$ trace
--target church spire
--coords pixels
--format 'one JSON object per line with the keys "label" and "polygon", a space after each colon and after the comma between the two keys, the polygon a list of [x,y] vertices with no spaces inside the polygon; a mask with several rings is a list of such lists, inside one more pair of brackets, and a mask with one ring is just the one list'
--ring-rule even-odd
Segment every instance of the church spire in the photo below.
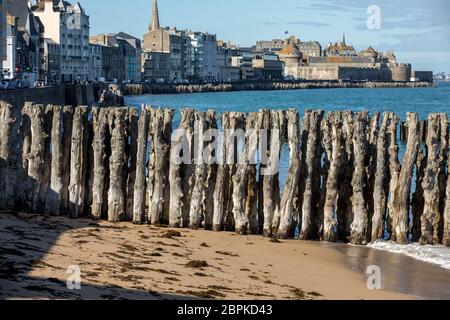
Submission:
{"label": "church spire", "polygon": [[150,31],[154,31],[160,29],[159,17],[158,6],[157,0],[154,0],[153,7],[152,17],[151,24],[149,27]]}

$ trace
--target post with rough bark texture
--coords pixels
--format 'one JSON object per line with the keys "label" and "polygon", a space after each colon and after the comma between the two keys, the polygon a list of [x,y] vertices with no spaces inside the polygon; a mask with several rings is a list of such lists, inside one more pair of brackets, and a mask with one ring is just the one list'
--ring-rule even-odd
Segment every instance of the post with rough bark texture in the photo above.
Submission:
{"label": "post with rough bark texture", "polygon": [[397,187],[394,191],[392,203],[392,215],[393,219],[392,224],[392,233],[391,240],[396,241],[401,244],[406,244],[408,240],[409,221],[410,205],[411,185],[414,167],[417,158],[419,143],[419,130],[418,113],[407,113],[407,126],[408,134],[406,151],[404,157]]}
{"label": "post with rough bark texture", "polygon": [[192,195],[190,209],[190,216],[189,227],[193,229],[197,229],[201,227],[203,216],[203,206],[205,197],[204,188],[205,180],[206,182],[207,169],[203,159],[204,143],[204,133],[206,129],[205,113],[201,112],[195,112],[195,135],[197,139],[194,150],[196,167],[195,172],[195,182]]}
{"label": "post with rough bark texture", "polygon": [[170,192],[169,175],[170,153],[170,145],[172,130],[172,121],[174,110],[162,109],[152,110],[150,135],[152,140],[152,148],[154,151],[154,158],[150,157],[150,161],[154,160],[153,177],[152,176],[153,183],[152,190],[149,201],[149,220],[153,225],[164,224],[169,224]]}
{"label": "post with rough bark texture", "polygon": [[148,130],[150,119],[149,120],[150,113],[147,107],[143,107],[139,118],[138,125],[137,147],[136,172],[136,179],[134,188],[133,215],[133,222],[136,224],[141,224],[145,222],[145,210],[146,182],[146,170],[148,134]]}
{"label": "post with rough bark texture", "polygon": [[300,164],[299,141],[300,143],[299,134],[299,116],[297,110],[289,110],[287,114],[287,120],[288,138],[290,153],[290,165],[287,180],[280,205],[280,223],[277,238],[286,239],[294,236],[295,230],[295,223],[296,219],[295,204],[298,200],[297,198],[300,173]]}
{"label": "post with rough bark texture", "polygon": [[272,110],[271,113],[270,154],[270,167],[273,172],[269,173],[272,184],[271,194],[269,196],[269,189],[264,193],[263,197],[270,197],[272,204],[273,215],[271,225],[272,235],[277,235],[280,223],[280,203],[281,199],[280,196],[279,173],[279,164],[281,153],[282,137],[283,127],[285,127],[284,123],[285,113],[278,110]]}
{"label": "post with rough bark texture", "polygon": [[46,202],[46,212],[52,215],[61,215],[61,196],[63,192],[63,173],[64,169],[63,164],[62,117],[62,106],[51,106],[53,116],[52,118],[51,141],[51,177],[50,188],[48,191]]}
{"label": "post with rough bark texture", "polygon": [[439,189],[439,177],[441,173],[442,164],[441,151],[441,130],[442,132],[441,114],[430,114],[429,116],[427,137],[426,142],[428,152],[427,163],[422,184],[424,195],[424,209],[421,221],[421,233],[420,244],[436,244],[440,243],[439,229],[442,222],[441,212],[439,212],[441,192],[445,191]]}
{"label": "post with rough bark texture", "polygon": [[342,241],[348,241],[351,231],[351,224],[353,220],[353,206],[351,202],[352,194],[352,187],[351,183],[353,178],[353,174],[355,169],[354,163],[353,128],[354,114],[350,111],[342,111],[342,130],[343,134],[345,151],[342,156],[344,157],[342,167],[340,171],[338,180],[340,181],[339,186],[338,215],[337,213],[338,227],[338,238]]}
{"label": "post with rough bark texture", "polygon": [[170,189],[170,202],[171,206],[169,216],[169,225],[172,227],[184,227],[183,216],[184,201],[186,198],[183,192],[183,184],[188,184],[189,181],[183,181],[183,170],[184,166],[191,165],[192,156],[191,139],[189,130],[193,127],[195,114],[195,110],[191,109],[186,109],[181,111],[181,119],[178,130],[173,134],[172,141],[170,167],[169,177]]}
{"label": "post with rough bark texture", "polygon": [[30,192],[27,208],[30,212],[42,212],[44,208],[43,206],[46,193],[48,184],[45,180],[45,167],[46,163],[44,158],[45,154],[47,134],[45,131],[45,107],[42,105],[35,105],[27,104],[22,112],[26,113],[30,118],[31,122],[31,140],[30,151],[28,155],[28,182],[29,184],[28,189]]}
{"label": "post with rough bark texture", "polygon": [[[318,149],[321,148],[320,139],[321,123],[323,116],[323,111],[312,111],[310,114],[310,129],[308,133],[308,140],[306,152],[306,179],[302,205],[302,220],[300,238],[302,240],[310,240],[318,238],[319,225],[317,227],[317,208],[318,200],[320,197],[320,162],[317,158],[320,153]],[[316,166],[319,162],[319,168]]]}
{"label": "post with rough bark texture", "polygon": [[125,166],[126,170],[125,169],[126,177],[125,175],[126,183],[126,195],[125,220],[129,221],[133,221],[134,215],[134,189],[136,177],[136,167],[137,147],[138,125],[138,120],[139,114],[137,108],[131,108],[128,110],[127,121],[128,125],[127,127],[128,137],[127,145],[128,155],[127,162]]}
{"label": "post with rough bark texture", "polygon": [[353,197],[352,195],[353,221],[351,225],[351,231],[349,239],[352,244],[361,245],[367,243],[368,219],[368,214],[366,201],[364,191],[367,185],[367,178],[365,164],[366,154],[368,149],[367,132],[366,134],[367,126],[367,114],[363,113],[355,113],[353,136],[354,153],[355,163],[355,168],[352,181]]}
{"label": "post with rough bark texture", "polygon": [[106,166],[107,157],[106,152],[107,144],[111,141],[107,141],[109,110],[108,108],[95,108],[92,110],[94,138],[93,139],[93,172],[94,176],[93,178],[92,197],[93,199],[91,209],[91,216],[95,219],[100,219],[103,214],[104,203],[107,199],[104,199],[106,176],[107,171]]}
{"label": "post with rough bark texture", "polygon": [[387,138],[387,126],[388,128],[390,113],[384,113],[377,141],[377,153],[376,166],[373,197],[374,209],[372,220],[372,232],[371,241],[373,242],[384,238],[384,229],[386,212],[388,197],[388,169]]}
{"label": "post with rough bark texture", "polygon": [[246,209],[249,195],[247,192],[251,166],[250,162],[253,161],[255,154],[259,133],[257,129],[259,118],[258,113],[249,113],[245,120],[245,135],[244,150],[241,158],[237,166],[236,174],[233,178],[233,212],[235,223],[236,232],[240,234],[247,234],[249,231],[249,218]]}
{"label": "post with rough bark texture", "polygon": [[126,123],[125,119],[127,110],[123,108],[111,108],[109,115],[111,138],[111,147],[112,153],[109,162],[110,174],[109,178],[110,181],[108,193],[108,220],[111,222],[117,222],[124,218],[125,212],[125,194],[123,170],[126,163],[125,151],[126,147]]}
{"label": "post with rough bark texture", "polygon": [[224,183],[228,181],[229,171],[229,167],[226,160],[227,158],[227,153],[226,132],[230,127],[229,113],[222,113],[222,118],[221,122],[222,126],[221,140],[219,156],[219,162],[216,181],[215,185],[214,198],[213,230],[214,232],[222,231],[224,227],[226,207],[226,200],[228,197],[228,186]]}
{"label": "post with rough bark texture", "polygon": [[213,226],[214,206],[214,192],[217,176],[217,166],[215,154],[217,150],[216,147],[218,140],[216,115],[214,111],[208,110],[205,115],[206,126],[207,130],[204,135],[205,143],[204,160],[206,161],[207,169],[207,173],[204,187],[205,189],[205,197],[203,209],[204,211],[204,226],[206,230],[212,230]]}
{"label": "post with rough bark texture", "polygon": [[326,183],[326,192],[324,208],[324,223],[323,240],[329,242],[333,242],[337,240],[337,214],[339,194],[338,180],[339,172],[343,162],[343,158],[342,154],[344,151],[342,131],[341,116],[341,112],[329,112],[326,124],[330,127],[331,135],[331,147],[330,168]]}
{"label": "post with rough bark texture", "polygon": [[9,192],[9,167],[10,151],[11,143],[12,129],[16,120],[13,114],[13,106],[5,102],[1,101],[0,104],[0,210],[4,210],[8,208],[7,200]]}
{"label": "post with rough bark texture", "polygon": [[400,171],[401,167],[398,158],[399,151],[399,147],[397,143],[397,129],[399,121],[399,117],[394,113],[390,113],[390,121],[388,127],[388,139],[389,171],[390,181],[389,188],[389,192],[388,213],[386,217],[387,232],[391,238],[392,234],[392,222],[394,218],[393,216],[394,212],[393,207],[394,193],[397,187],[398,187]]}
{"label": "post with rough bark texture", "polygon": [[73,121],[71,146],[70,169],[69,198],[69,216],[72,218],[77,218],[82,215],[84,207],[85,185],[85,162],[86,156],[84,148],[85,132],[85,125],[86,127],[88,108],[86,107],[77,107],[74,112]]}

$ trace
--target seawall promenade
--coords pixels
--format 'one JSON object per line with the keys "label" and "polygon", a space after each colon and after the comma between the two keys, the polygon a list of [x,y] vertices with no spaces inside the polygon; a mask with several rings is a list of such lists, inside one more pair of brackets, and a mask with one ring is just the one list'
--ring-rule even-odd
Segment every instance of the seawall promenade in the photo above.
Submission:
{"label": "seawall promenade", "polygon": [[[121,89],[125,95],[160,94],[195,93],[216,92],[248,91],[265,90],[289,90],[312,89],[327,89],[350,88],[423,88],[434,87],[435,83],[425,82],[340,82],[334,81],[301,82],[257,81],[251,81],[247,82],[227,83],[183,84],[124,84],[120,85]],[[107,86],[106,83],[101,86]]]}

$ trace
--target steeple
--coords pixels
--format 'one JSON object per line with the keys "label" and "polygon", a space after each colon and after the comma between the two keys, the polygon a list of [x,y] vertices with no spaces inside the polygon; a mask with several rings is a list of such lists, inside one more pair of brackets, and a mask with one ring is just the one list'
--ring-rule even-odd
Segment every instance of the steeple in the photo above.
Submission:
{"label": "steeple", "polygon": [[346,45],[346,40],[345,33],[343,33],[343,44]]}
{"label": "steeple", "polygon": [[154,31],[160,29],[159,17],[158,6],[157,0],[154,0],[153,6],[153,10],[152,15],[151,25],[149,25],[149,29],[150,31]]}

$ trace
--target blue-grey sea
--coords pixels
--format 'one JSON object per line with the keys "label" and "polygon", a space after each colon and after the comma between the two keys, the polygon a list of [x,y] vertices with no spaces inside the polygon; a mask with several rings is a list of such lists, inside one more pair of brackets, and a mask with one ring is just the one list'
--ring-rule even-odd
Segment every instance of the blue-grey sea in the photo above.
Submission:
{"label": "blue-grey sea", "polygon": [[422,119],[432,112],[450,112],[450,82],[439,82],[437,88],[373,89],[319,89],[276,91],[252,91],[184,94],[150,95],[126,97],[126,104],[138,107],[142,104],[149,104],[156,107],[168,107],[178,109],[193,107],[199,110],[213,109],[219,112],[230,111],[250,112],[265,108],[275,109],[286,108],[296,108],[301,112],[306,109],[340,110],[344,109],[356,111],[367,110],[371,112],[395,111],[403,120],[407,111],[417,111]]}

